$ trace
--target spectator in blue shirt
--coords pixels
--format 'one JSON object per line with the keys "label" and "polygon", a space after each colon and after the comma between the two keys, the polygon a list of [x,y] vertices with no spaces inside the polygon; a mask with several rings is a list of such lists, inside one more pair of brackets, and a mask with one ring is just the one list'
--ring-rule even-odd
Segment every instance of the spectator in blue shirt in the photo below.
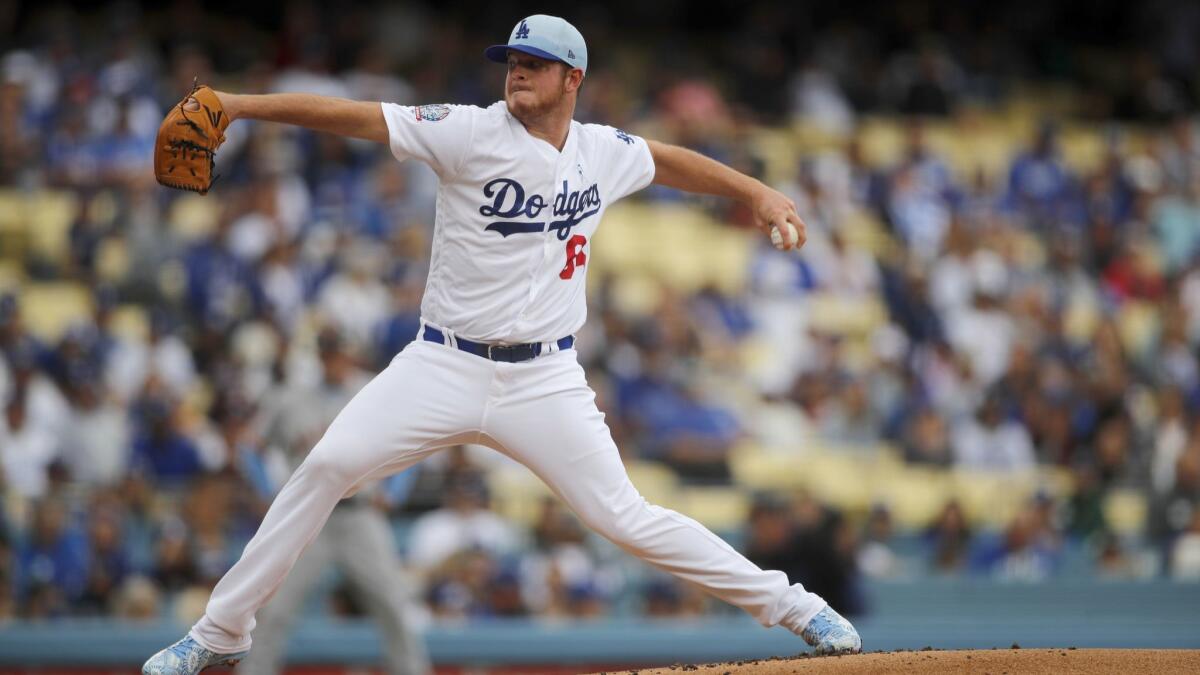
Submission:
{"label": "spectator in blue shirt", "polygon": [[1006,210],[1024,218],[1028,224],[1036,228],[1043,228],[1057,224],[1066,215],[1070,215],[1070,199],[1074,190],[1074,178],[1059,156],[1057,144],[1057,129],[1052,123],[1044,123],[1039,130],[1033,148],[1017,157],[1009,171],[1008,188],[1003,202]]}
{"label": "spectator in blue shirt", "polygon": [[137,405],[140,416],[140,430],[133,443],[132,462],[135,469],[153,477],[162,486],[180,486],[203,471],[199,450],[193,440],[178,429],[176,418],[176,404],[164,394],[152,392]]}
{"label": "spectator in blue shirt", "polygon": [[17,555],[18,596],[23,597],[32,611],[40,616],[58,616],[67,612],[70,606],[82,595],[87,577],[87,560],[86,541],[80,532],[68,524],[69,514],[65,505],[57,498],[48,498],[36,504],[32,518],[32,525],[26,541],[19,547]]}

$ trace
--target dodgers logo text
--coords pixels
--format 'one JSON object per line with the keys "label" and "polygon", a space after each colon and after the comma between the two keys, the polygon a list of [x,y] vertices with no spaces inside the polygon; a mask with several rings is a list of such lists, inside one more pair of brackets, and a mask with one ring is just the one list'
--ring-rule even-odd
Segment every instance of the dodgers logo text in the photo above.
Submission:
{"label": "dodgers logo text", "polygon": [[[479,207],[479,213],[485,217],[501,219],[489,224],[485,230],[499,232],[504,238],[513,234],[541,232],[553,230],[560,241],[567,241],[573,228],[585,219],[598,213],[603,205],[597,183],[581,190],[570,190],[568,182],[564,180],[561,187],[549,205],[540,194],[529,194],[520,182],[510,178],[497,178],[484,185],[484,197],[491,201]],[[553,220],[539,220],[548,205]]]}

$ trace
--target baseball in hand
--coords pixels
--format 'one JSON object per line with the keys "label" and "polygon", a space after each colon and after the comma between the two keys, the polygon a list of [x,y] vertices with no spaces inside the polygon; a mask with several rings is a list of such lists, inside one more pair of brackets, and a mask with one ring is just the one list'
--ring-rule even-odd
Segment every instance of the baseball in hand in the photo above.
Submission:
{"label": "baseball in hand", "polygon": [[789,242],[795,243],[798,239],[798,234],[791,223],[784,221],[783,226],[789,230],[785,233],[778,224],[772,224],[771,228],[770,237],[773,245],[780,250],[784,250]]}

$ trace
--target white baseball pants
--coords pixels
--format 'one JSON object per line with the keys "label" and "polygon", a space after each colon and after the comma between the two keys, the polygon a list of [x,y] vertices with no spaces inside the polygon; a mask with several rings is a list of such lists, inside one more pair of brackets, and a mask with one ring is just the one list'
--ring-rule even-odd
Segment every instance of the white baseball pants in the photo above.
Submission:
{"label": "white baseball pants", "polygon": [[257,611],[272,597],[308,544],[317,536],[336,503],[366,483],[403,470],[441,448],[464,443],[484,444],[521,462],[543,480],[585,524],[630,553],[748,612],[764,626],[782,625],[797,634],[826,604],[822,598],[787,580],[785,573],[760,569],[695,520],[646,502],[631,483],[573,350],[558,351],[521,363],[494,362],[447,345],[417,340],[406,347],[392,362],[350,401],[277,496],[241,557],[215,587],[204,615],[191,630],[192,638],[214,652],[229,653],[249,648]]}

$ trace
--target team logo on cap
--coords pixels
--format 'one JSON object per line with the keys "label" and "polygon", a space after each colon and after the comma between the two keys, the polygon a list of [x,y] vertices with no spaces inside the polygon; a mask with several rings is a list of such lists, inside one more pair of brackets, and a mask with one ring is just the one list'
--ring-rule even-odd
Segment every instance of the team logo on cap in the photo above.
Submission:
{"label": "team logo on cap", "polygon": [[447,117],[451,111],[448,106],[440,104],[433,104],[431,105],[423,105],[416,108],[415,113],[416,119],[419,121],[423,120],[433,122],[439,121]]}
{"label": "team logo on cap", "polygon": [[514,39],[526,39],[529,37],[530,33],[529,29],[525,20],[523,19],[514,35]]}

